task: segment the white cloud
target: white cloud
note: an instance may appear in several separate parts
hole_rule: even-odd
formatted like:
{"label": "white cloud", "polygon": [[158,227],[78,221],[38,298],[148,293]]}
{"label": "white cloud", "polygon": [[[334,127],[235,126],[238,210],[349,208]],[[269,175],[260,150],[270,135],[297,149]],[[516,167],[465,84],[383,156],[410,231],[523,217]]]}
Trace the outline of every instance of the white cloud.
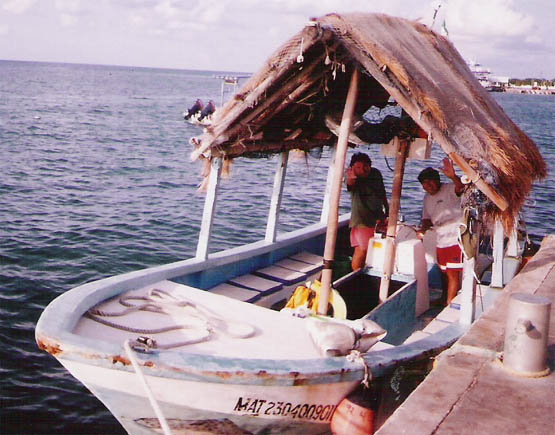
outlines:
{"label": "white cloud", "polygon": [[0,36],[2,36],[8,34],[9,30],[9,28],[8,27],[4,25],[0,25]]}
{"label": "white cloud", "polygon": [[176,6],[176,2],[172,0],[163,0],[154,7],[154,11],[158,14],[164,18],[168,19],[172,19],[182,14],[182,9]]}
{"label": "white cloud", "polygon": [[59,18],[60,20],[60,24],[64,27],[71,27],[76,25],[77,19],[72,15],[64,13],[62,13]]}
{"label": "white cloud", "polygon": [[445,15],[447,26],[450,32],[462,35],[470,35],[475,38],[492,37],[505,37],[527,35],[534,27],[534,19],[529,15],[516,11],[512,0],[450,0],[445,6]]}
{"label": "white cloud", "polygon": [[[537,69],[555,71],[555,62],[549,58],[555,44],[552,29],[555,11],[550,0],[440,0],[170,0],[0,0],[0,33],[9,31],[11,40],[17,41],[18,52],[13,54],[13,42],[0,41],[0,56],[34,60],[40,52],[40,58],[96,63],[124,62],[131,65],[205,69],[254,71],[279,46],[304,26],[309,18],[332,12],[378,12],[418,20],[431,25],[434,8],[438,3],[442,3],[441,14],[434,29],[439,30],[444,16],[449,32],[449,37],[461,53],[491,67],[493,71],[509,74],[513,71]],[[75,40],[88,49],[76,53],[71,42]],[[530,61],[517,63],[514,59],[522,59],[525,54]]]}
{"label": "white cloud", "polygon": [[55,0],[55,8],[60,11],[63,12],[71,13],[75,14],[80,12],[85,8],[81,0]]}
{"label": "white cloud", "polygon": [[36,0],[4,0],[2,3],[2,8],[7,11],[12,13],[19,14],[23,14],[34,4]]}
{"label": "white cloud", "polygon": [[218,3],[214,4],[209,7],[204,8],[204,10],[199,12],[198,17],[201,22],[209,24],[213,24],[221,22],[226,13],[227,4],[223,2]]}

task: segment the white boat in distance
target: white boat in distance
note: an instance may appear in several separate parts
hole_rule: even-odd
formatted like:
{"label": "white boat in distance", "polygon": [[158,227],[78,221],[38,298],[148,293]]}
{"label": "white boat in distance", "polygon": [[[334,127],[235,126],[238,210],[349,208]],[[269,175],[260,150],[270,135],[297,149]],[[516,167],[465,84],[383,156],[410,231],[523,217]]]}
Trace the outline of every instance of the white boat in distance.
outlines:
{"label": "white boat in distance", "polygon": [[[517,128],[475,79],[451,44],[419,23],[378,14],[329,15],[316,19],[282,46],[227,104],[220,108],[202,136],[193,139],[192,159],[202,158],[208,165],[206,202],[195,258],[88,283],[71,290],[52,301],[44,311],[35,329],[38,346],[52,355],[103,402],[129,433],[279,433],[327,433],[339,403],[361,384],[391,372],[399,364],[429,357],[455,342],[518,269],[519,240],[512,231],[509,244],[504,247],[502,221],[509,231],[534,179],[545,175],[545,163],[531,140]],[[473,247],[466,250],[464,285],[456,302],[418,332],[418,317],[428,309],[430,288],[439,286],[438,272],[433,263],[434,242],[417,240],[409,227],[397,225],[406,157],[415,156],[434,139],[459,167],[469,181],[464,200],[471,220],[465,222],[472,242],[479,233],[475,227],[484,216],[496,221],[491,286],[477,286],[474,278],[480,262]],[[371,241],[366,267],[333,282],[333,262],[337,238],[345,235],[349,216],[337,215],[347,146],[372,142],[370,132],[381,128],[380,124],[366,126],[364,136],[357,119],[371,106],[384,107],[392,97],[414,121],[391,133],[396,160],[387,236]],[[210,235],[222,164],[233,158],[263,156],[279,154],[265,240],[210,254]],[[308,150],[326,145],[334,151],[320,222],[289,233],[278,233],[279,210],[290,149]],[[317,277],[322,279],[316,314],[304,307],[280,310],[296,287]],[[350,338],[330,343],[329,326]],[[338,112],[343,114],[340,129],[327,127]],[[414,138],[424,132],[430,140],[419,144]],[[453,105],[469,109],[453,111]]]}

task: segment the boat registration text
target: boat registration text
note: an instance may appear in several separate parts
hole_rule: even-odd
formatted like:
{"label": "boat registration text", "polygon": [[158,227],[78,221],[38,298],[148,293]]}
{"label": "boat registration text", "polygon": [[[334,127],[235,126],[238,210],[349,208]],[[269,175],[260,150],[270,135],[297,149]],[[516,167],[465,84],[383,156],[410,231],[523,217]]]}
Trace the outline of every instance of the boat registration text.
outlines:
{"label": "boat registration text", "polygon": [[277,402],[260,399],[247,398],[239,397],[233,411],[245,413],[257,416],[278,416],[287,417],[295,419],[306,419],[325,422],[330,420],[337,405],[307,404],[293,404],[289,402]]}

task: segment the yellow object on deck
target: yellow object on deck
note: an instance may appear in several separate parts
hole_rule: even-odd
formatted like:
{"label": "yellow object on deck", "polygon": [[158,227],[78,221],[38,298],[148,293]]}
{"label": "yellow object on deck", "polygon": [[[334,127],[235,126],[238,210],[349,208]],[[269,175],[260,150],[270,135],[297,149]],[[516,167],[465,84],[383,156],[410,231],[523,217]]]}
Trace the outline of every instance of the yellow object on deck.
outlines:
{"label": "yellow object on deck", "polygon": [[[316,280],[311,283],[307,281],[306,285],[301,285],[297,287],[284,308],[296,309],[300,307],[304,307],[316,313],[319,305],[321,288],[321,281]],[[329,305],[333,308],[332,317],[340,319],[346,319],[347,309],[345,302],[339,293],[334,289],[332,289],[329,300]],[[330,311],[328,307],[328,312]]]}

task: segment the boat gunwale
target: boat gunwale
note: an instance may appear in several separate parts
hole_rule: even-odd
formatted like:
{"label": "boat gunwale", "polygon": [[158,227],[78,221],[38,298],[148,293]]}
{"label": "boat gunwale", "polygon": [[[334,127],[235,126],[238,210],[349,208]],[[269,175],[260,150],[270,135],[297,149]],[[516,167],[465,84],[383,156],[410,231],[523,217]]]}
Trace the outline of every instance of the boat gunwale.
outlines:
{"label": "boat gunwale", "polygon": [[[235,384],[262,385],[313,385],[322,383],[360,381],[364,378],[364,368],[361,361],[350,361],[345,356],[290,360],[283,360],[216,356],[178,351],[158,351],[151,353],[138,353],[137,357],[146,375],[199,382],[221,383],[224,379],[226,383]],[[382,376],[401,363],[434,356],[437,352],[450,346],[469,328],[455,321],[439,332],[417,341],[378,351],[370,351],[362,356],[373,377]],[[44,350],[60,349],[58,353],[52,354],[61,360],[67,360],[117,370],[133,372],[130,361],[124,353],[121,344],[111,343],[111,349],[106,349],[104,353],[88,353],[86,346],[61,346],[50,339],[42,336],[36,339],[44,345]]]}

